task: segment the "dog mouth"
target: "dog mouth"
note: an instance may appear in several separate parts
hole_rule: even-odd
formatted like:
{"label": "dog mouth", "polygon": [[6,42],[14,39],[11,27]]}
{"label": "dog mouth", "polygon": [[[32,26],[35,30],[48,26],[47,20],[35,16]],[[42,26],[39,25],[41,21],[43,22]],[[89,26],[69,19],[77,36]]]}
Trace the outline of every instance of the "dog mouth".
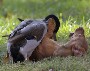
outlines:
{"label": "dog mouth", "polygon": [[74,56],[80,57],[84,56],[85,52],[84,54],[84,51],[81,50],[83,49],[75,49],[74,52]]}

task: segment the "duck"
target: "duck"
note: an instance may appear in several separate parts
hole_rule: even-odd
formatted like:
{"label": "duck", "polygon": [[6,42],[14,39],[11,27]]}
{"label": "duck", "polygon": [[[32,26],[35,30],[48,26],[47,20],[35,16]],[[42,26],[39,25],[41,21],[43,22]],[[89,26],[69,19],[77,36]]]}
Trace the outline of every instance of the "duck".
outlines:
{"label": "duck", "polygon": [[[51,17],[55,22],[55,28],[53,32],[53,34],[50,38],[54,40],[55,41],[57,41],[56,35],[58,31],[60,26],[60,22],[58,17],[57,16],[53,14],[51,14],[47,15],[44,19],[41,20],[46,21],[48,21]],[[23,19],[19,18],[17,19],[22,22],[23,21],[25,21]]]}
{"label": "duck", "polygon": [[[2,36],[4,37],[8,36],[7,49],[7,53],[4,59],[4,62],[6,62],[10,60],[13,60],[13,63],[17,63],[18,61],[23,62],[24,60],[28,60],[28,59],[31,55],[34,50],[40,43],[43,38],[47,32],[48,30],[47,25],[48,27],[48,23],[52,22],[52,18],[53,20],[54,21],[56,26],[55,27],[54,31],[53,32],[56,37],[56,34],[60,26],[60,23],[58,18],[54,15],[49,15],[44,19],[34,20],[28,19],[30,20],[24,20],[20,18],[17,19],[21,22],[15,29],[14,29],[10,35]],[[48,38],[52,38],[53,36],[52,37],[53,33],[51,36],[51,37]],[[54,40],[56,40],[55,38]]]}
{"label": "duck", "polygon": [[48,28],[47,27],[50,22],[52,22],[52,21],[51,17],[50,19],[46,21],[42,20],[36,20],[38,19],[34,20],[29,20],[31,19],[27,20],[23,20],[19,19],[21,22],[11,33],[8,37],[7,46],[7,54],[5,59],[10,58],[8,59],[13,61],[13,63],[17,63],[18,61],[21,62],[28,60],[35,48],[39,45],[41,41],[44,37],[48,30],[47,31]]}

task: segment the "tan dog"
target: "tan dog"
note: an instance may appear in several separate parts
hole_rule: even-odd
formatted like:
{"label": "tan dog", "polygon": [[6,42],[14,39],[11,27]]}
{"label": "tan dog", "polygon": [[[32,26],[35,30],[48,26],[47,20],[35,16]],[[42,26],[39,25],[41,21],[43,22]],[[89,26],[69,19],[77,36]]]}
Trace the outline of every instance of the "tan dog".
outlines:
{"label": "tan dog", "polygon": [[84,35],[84,29],[81,27],[80,27],[76,29],[74,33],[70,38],[70,39],[65,45],[61,45],[57,44],[58,43],[48,37],[49,35],[49,33],[45,34],[47,35],[45,36],[40,44],[35,50],[30,58],[30,60],[35,60],[36,61],[47,57],[54,56],[61,56],[65,57],[70,55],[73,56],[83,56],[87,51],[88,47],[87,42]]}

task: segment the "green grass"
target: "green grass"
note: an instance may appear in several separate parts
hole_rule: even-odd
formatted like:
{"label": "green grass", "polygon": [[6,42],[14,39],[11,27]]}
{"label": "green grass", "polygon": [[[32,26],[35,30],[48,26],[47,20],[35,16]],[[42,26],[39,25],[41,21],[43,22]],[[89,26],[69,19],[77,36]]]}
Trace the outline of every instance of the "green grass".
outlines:
{"label": "green grass", "polygon": [[71,56],[64,58],[59,57],[53,58],[49,58],[36,62],[32,63],[34,62],[28,62],[13,64],[1,64],[0,67],[0,71],[13,71],[11,70],[18,71],[43,71],[41,70],[48,71],[50,69],[54,69],[56,71],[90,71],[90,57],[88,54],[84,57],[69,57]]}
{"label": "green grass", "polygon": [[0,6],[0,71],[33,71],[47,71],[52,68],[56,71],[90,71],[90,47],[89,47],[87,55],[84,57],[72,57],[70,56],[65,58],[57,57],[53,58],[49,58],[36,62],[27,62],[14,64],[8,63],[10,64],[4,64],[3,61],[3,57],[6,52],[6,48],[7,38],[2,38],[3,35],[10,34],[11,31],[20,23],[17,19],[18,17],[24,19],[28,18],[33,19],[44,18],[48,15],[50,14],[54,14],[57,15],[60,21],[61,25],[57,34],[58,43],[59,42],[67,42],[69,33],[74,31],[77,27],[82,26],[85,30],[85,35],[88,41],[89,46],[90,44],[90,13],[90,9],[89,4],[90,6],[90,0],[57,0],[24,0],[3,0],[3,4],[1,5]]}

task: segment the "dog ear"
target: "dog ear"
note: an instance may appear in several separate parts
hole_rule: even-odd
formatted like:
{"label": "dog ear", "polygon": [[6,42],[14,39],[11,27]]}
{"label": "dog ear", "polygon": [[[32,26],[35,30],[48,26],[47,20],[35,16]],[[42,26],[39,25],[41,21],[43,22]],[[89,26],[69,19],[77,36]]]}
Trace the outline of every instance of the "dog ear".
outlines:
{"label": "dog ear", "polygon": [[74,45],[72,48],[73,55],[76,56],[82,56],[86,54],[85,49],[81,47],[77,46]]}
{"label": "dog ear", "polygon": [[74,33],[70,33],[69,36],[70,37],[72,37]]}
{"label": "dog ear", "polygon": [[19,18],[18,19],[20,22],[25,21],[23,19]]}
{"label": "dog ear", "polygon": [[75,33],[84,34],[84,30],[83,27],[80,27],[76,29],[75,32]]}

